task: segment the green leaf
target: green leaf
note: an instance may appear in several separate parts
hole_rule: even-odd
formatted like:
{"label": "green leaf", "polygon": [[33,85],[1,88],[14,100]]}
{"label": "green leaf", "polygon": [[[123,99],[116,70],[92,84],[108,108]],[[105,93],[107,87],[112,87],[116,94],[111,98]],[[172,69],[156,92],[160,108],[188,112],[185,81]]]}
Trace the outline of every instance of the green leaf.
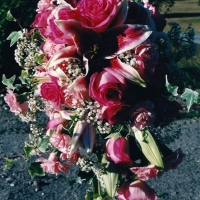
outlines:
{"label": "green leaf", "polygon": [[135,136],[135,137],[139,143],[141,147],[142,151],[145,156],[149,161],[152,164],[156,166],[162,170],[164,169],[164,164],[161,155],[157,146],[152,136],[148,130],[142,130],[142,131],[135,128],[133,129]]}
{"label": "green leaf", "polygon": [[108,169],[107,167],[106,170],[105,174],[102,175],[105,186],[106,191],[109,196],[109,197],[113,198],[115,196],[117,187],[118,177],[119,175],[117,171],[117,166],[111,161],[109,161]]}
{"label": "green leaf", "polygon": [[17,161],[14,159],[10,159],[6,158],[5,161],[6,159],[6,163],[3,169],[6,170],[7,170],[9,166],[13,164],[13,163]]}
{"label": "green leaf", "polygon": [[197,103],[198,101],[198,94],[199,96],[198,92],[194,91],[190,89],[186,88],[184,92],[181,96],[181,98],[186,100],[186,105],[188,110],[188,112],[193,103]]}
{"label": "green leaf", "polygon": [[23,69],[19,78],[21,80],[22,84],[28,84],[29,83],[28,76],[28,75],[27,71],[24,70]]}
{"label": "green leaf", "polygon": [[46,61],[44,60],[45,54],[36,54],[35,57],[35,61],[40,65],[44,63]]}
{"label": "green leaf", "polygon": [[14,74],[11,78],[7,79],[4,73],[2,76],[2,83],[8,87],[9,88],[13,90],[16,88],[13,86],[13,84],[15,80],[16,76]]}
{"label": "green leaf", "polygon": [[45,153],[46,149],[48,148],[49,140],[51,138],[48,137],[46,138],[41,138],[43,139],[39,138],[37,141],[37,146],[40,151],[44,153]]}
{"label": "green leaf", "polygon": [[12,32],[8,37],[7,40],[11,40],[10,47],[16,43],[21,36],[21,32],[20,31],[16,32],[18,31],[16,31]]}
{"label": "green leaf", "polygon": [[28,98],[29,93],[25,92],[26,93],[21,94],[16,97],[17,98],[17,102],[19,102],[21,104],[28,100],[27,96]]}
{"label": "green leaf", "polygon": [[32,146],[26,146],[23,148],[25,152],[27,158],[29,158],[30,155],[32,150],[34,150],[34,147]]}
{"label": "green leaf", "polygon": [[93,200],[93,191],[86,191],[85,200]]}
{"label": "green leaf", "polygon": [[167,75],[164,77],[166,77],[166,81],[165,85],[167,89],[168,93],[169,92],[174,96],[178,96],[177,89],[178,91],[178,86],[173,86],[168,82]]}
{"label": "green leaf", "polygon": [[10,11],[10,9],[7,13],[6,19],[9,21],[15,21],[16,22],[17,21],[13,16]]}
{"label": "green leaf", "polygon": [[104,138],[107,139],[114,138],[115,140],[120,137],[121,137],[121,136],[120,132],[117,132],[109,134],[107,137]]}
{"label": "green leaf", "polygon": [[36,176],[44,176],[45,174],[45,173],[40,165],[42,163],[40,162],[33,162],[35,163],[31,163],[29,167],[28,171],[32,178],[34,178]]}

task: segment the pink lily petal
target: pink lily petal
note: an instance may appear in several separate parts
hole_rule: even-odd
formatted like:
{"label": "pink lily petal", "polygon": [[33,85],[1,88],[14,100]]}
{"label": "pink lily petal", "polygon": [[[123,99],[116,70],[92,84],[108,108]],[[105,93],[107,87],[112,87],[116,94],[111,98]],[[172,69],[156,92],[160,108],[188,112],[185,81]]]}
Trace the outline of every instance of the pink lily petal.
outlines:
{"label": "pink lily petal", "polygon": [[140,85],[140,86],[145,87],[146,87],[146,83],[145,82],[140,76],[136,69],[135,69],[129,65],[126,64],[122,62],[116,57],[117,58],[114,58],[110,60],[111,66],[111,68],[115,70],[123,76],[133,82]]}
{"label": "pink lily petal", "polygon": [[143,42],[151,35],[152,31],[151,32],[147,25],[140,25],[134,24],[136,25],[130,25],[127,24],[123,25],[119,25],[109,29],[102,34],[103,42],[103,54],[104,58],[109,59],[114,57],[123,52],[134,48]]}
{"label": "pink lily petal", "polygon": [[67,47],[62,49],[58,52],[55,54],[54,55],[49,61],[47,64],[46,68],[49,68],[54,66],[58,64],[64,60],[68,59],[69,58],[78,59],[79,61],[79,56],[77,52],[77,48],[74,46],[69,46]]}
{"label": "pink lily petal", "polygon": [[82,27],[81,23],[75,20],[71,20],[55,20],[55,22],[59,29],[65,34],[72,37],[77,48],[78,53],[81,55],[90,50],[96,45],[99,46],[101,39],[100,35],[91,29],[89,29]]}

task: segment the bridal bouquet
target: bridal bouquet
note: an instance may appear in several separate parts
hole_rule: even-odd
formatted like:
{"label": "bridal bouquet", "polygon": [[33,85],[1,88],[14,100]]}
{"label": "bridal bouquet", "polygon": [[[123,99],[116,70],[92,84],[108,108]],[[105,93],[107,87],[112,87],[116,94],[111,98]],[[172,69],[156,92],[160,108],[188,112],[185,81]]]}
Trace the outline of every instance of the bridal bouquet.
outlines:
{"label": "bridal bouquet", "polygon": [[[8,38],[12,45],[16,42],[15,59],[21,67],[21,75],[17,81],[15,76],[8,79],[3,75],[3,82],[7,87],[7,93],[4,99],[12,111],[23,120],[30,123],[30,141],[26,143],[24,148],[27,158],[35,154],[39,156],[30,166],[29,172],[32,177],[37,175],[42,176],[45,172],[55,174],[66,173],[76,164],[80,170],[79,176],[93,183],[93,190],[86,192],[85,200],[99,199],[142,200],[158,198],[154,189],[150,188],[145,181],[160,176],[165,172],[176,167],[182,160],[184,156],[181,149],[171,150],[157,137],[154,130],[158,127],[163,128],[173,121],[183,106],[175,100],[173,96],[179,96],[186,101],[187,110],[198,98],[198,93],[188,88],[180,95],[181,90],[176,86],[172,86],[169,81],[175,83],[180,77],[174,72],[179,71],[176,62],[183,57],[189,58],[195,54],[196,45],[193,41],[194,31],[190,25],[183,36],[177,23],[171,24],[171,31],[167,34],[163,32],[166,22],[163,16],[147,1],[141,3],[125,0],[56,0],[40,0],[38,4],[37,13],[31,26],[31,30],[23,29],[19,31],[12,32]],[[42,113],[46,114],[49,118],[45,128],[36,126]],[[17,21],[9,12],[8,20]],[[180,50],[175,49],[174,45],[183,46]]]}

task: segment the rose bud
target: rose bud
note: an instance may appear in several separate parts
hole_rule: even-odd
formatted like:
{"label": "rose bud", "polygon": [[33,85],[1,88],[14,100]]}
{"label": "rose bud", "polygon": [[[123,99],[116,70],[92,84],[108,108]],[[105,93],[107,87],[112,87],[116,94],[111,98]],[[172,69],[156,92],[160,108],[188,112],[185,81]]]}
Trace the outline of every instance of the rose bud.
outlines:
{"label": "rose bud", "polygon": [[106,145],[106,149],[107,157],[111,159],[115,164],[119,164],[124,166],[128,166],[132,164],[133,161],[130,159],[129,154],[129,144],[127,140],[123,137],[120,137],[115,140],[115,138],[112,138],[107,141]]}

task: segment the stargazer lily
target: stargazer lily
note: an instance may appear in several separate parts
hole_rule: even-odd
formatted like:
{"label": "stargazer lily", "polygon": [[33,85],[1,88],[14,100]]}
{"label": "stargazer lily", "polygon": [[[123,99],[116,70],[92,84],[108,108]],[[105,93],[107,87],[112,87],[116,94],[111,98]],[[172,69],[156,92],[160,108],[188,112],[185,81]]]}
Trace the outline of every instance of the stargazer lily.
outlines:
{"label": "stargazer lily", "polygon": [[108,29],[101,34],[99,34],[94,31],[90,29],[87,29],[81,26],[81,23],[75,20],[55,20],[56,24],[62,32],[69,36],[71,36],[73,40],[79,54],[84,56],[86,63],[90,66],[89,71],[89,75],[95,71],[99,71],[108,66],[108,65],[115,70],[131,81],[143,87],[146,85],[144,80],[140,76],[136,69],[119,61],[117,57],[119,54],[134,48],[146,40],[150,36],[152,32],[148,26],[135,24],[134,25],[128,24],[118,25]]}

